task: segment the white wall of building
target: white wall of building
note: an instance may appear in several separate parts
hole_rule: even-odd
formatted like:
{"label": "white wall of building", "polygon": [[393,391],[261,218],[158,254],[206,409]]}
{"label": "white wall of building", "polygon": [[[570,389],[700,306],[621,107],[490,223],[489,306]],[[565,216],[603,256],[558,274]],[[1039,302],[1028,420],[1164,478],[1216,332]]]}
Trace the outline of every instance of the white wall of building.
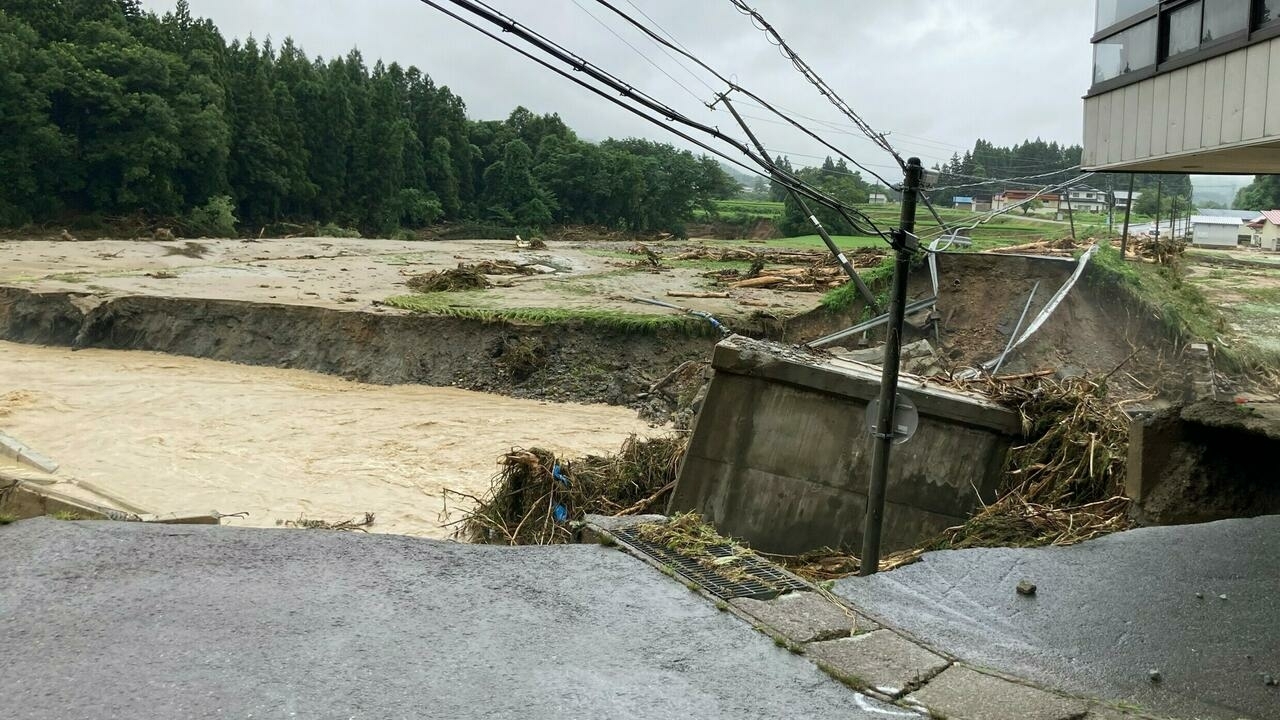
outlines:
{"label": "white wall of building", "polygon": [[1248,230],[1241,225],[1233,225],[1202,223],[1193,223],[1193,246],[1233,247],[1237,246],[1239,236]]}

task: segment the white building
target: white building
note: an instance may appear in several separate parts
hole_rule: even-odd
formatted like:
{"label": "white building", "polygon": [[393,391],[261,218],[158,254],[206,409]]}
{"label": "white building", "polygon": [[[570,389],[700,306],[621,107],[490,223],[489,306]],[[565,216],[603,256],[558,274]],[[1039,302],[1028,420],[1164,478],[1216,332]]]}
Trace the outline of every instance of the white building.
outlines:
{"label": "white building", "polygon": [[869,194],[869,204],[888,204],[888,198],[884,193],[874,192]]}
{"label": "white building", "polygon": [[1092,84],[1085,96],[1082,167],[1091,171],[1280,174],[1280,60],[1280,2],[1274,0],[1097,0]]}
{"label": "white building", "polygon": [[1274,251],[1280,251],[1280,210],[1270,210],[1261,212],[1257,220],[1249,224],[1254,231],[1255,243],[1265,250]]}
{"label": "white building", "polygon": [[[1117,191],[1112,192],[1114,200],[1114,206],[1117,211],[1127,209],[1130,203],[1130,199],[1128,191]],[[1132,193],[1134,202],[1140,199],[1143,193],[1139,190]]]}
{"label": "white building", "polygon": [[[1071,211],[1076,212],[1102,213],[1107,211],[1108,206],[1107,193],[1095,188],[1081,186],[1071,189],[1068,196]],[[1067,210],[1067,200],[1065,197],[1059,206],[1059,210]]]}
{"label": "white building", "polygon": [[1192,244],[1198,247],[1217,247],[1234,248],[1242,244],[1248,246],[1252,242],[1253,233],[1251,229],[1245,226],[1243,221],[1238,218],[1200,215],[1192,216],[1191,222],[1193,235]]}

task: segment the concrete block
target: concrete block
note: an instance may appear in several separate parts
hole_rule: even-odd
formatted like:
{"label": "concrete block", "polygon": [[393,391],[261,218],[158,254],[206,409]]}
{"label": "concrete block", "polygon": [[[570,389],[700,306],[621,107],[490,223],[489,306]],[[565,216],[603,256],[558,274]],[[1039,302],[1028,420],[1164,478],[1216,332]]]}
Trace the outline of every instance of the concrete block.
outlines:
{"label": "concrete block", "polygon": [[867,634],[835,640],[812,643],[806,647],[806,652],[828,671],[845,681],[896,698],[922,685],[948,666],[948,660],[909,641],[892,631],[882,629]]}
{"label": "concrete block", "polygon": [[1012,717],[1021,720],[1078,720],[1086,717],[1090,706],[1084,701],[1060,696],[1041,690],[977,672],[961,665],[955,665],[944,671],[919,690],[909,696],[908,700],[927,707],[933,714],[956,720],[1007,720]]}
{"label": "concrete block", "polygon": [[729,602],[767,627],[794,643],[801,644],[822,640],[829,640],[878,629],[878,625],[815,592],[793,592],[768,601],[763,601],[747,598],[734,599]]}
{"label": "concrete block", "polygon": [[[867,402],[878,395],[879,372],[870,366],[736,336],[718,344],[713,360],[715,373],[686,454],[670,506],[672,511],[697,510],[723,534],[744,539],[754,548],[769,553],[799,554],[822,546],[855,550],[860,546],[874,441],[864,426]],[[887,504],[882,546],[886,552],[909,547],[963,520],[973,508],[995,499],[1007,449],[1021,427],[1017,415],[980,397],[929,386],[905,375],[902,387],[920,411],[919,429],[909,442],[894,448],[886,494]]]}

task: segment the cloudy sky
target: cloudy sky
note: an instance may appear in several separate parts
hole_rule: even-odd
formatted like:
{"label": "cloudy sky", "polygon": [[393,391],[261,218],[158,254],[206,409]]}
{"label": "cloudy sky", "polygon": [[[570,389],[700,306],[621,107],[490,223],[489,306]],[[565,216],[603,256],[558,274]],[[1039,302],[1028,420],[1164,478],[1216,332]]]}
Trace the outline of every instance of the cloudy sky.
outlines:
{"label": "cloudy sky", "polygon": [[[751,0],[784,37],[875,129],[885,131],[903,154],[917,154],[930,165],[970,146],[978,136],[1004,145],[1035,137],[1071,144],[1081,142],[1082,96],[1089,83],[1093,0]],[[673,138],[416,0],[189,0],[194,14],[212,18],[228,38],[292,38],[310,54],[329,57],[357,46],[371,63],[375,59],[416,65],[463,97],[473,118],[502,118],[519,104],[538,112],[557,112],[586,139],[638,135],[669,141]],[[720,85],[703,71],[695,77],[593,0],[489,0],[496,8],[676,108],[722,128],[735,127],[727,113],[701,107]],[[756,27],[725,0],[615,0],[618,7],[641,18],[636,7],[710,65],[779,106],[812,118],[840,122],[839,114],[802,79]],[[766,145],[806,164],[826,152],[775,122],[754,121]],[[865,140],[837,127],[824,133],[858,159],[887,171],[889,159]],[[173,0],[144,0],[148,8],[161,13],[172,8]],[[751,116],[762,117],[763,111],[744,107]]]}

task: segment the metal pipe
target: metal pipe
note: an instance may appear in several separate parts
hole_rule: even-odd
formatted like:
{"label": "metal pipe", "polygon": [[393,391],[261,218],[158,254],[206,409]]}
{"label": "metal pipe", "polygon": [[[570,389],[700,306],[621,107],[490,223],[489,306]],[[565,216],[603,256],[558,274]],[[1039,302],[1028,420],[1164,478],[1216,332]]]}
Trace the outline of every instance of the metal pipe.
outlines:
{"label": "metal pipe", "polygon": [[[831,345],[849,336],[859,334],[884,324],[890,319],[887,313],[846,329],[831,334],[807,343],[805,347],[816,349]],[[932,307],[936,304],[937,297],[930,297],[910,304],[906,307],[905,314],[909,315]]]}
{"label": "metal pipe", "polygon": [[912,257],[917,244],[914,234],[917,200],[923,173],[920,158],[908,158],[903,189],[900,226],[894,233],[895,262],[889,312],[889,320],[882,371],[871,475],[868,489],[866,514],[859,572],[865,577],[878,571],[889,458],[894,436],[894,422],[908,279]]}
{"label": "metal pipe", "polygon": [[1034,284],[1028,297],[1023,310],[1010,336],[1006,347],[999,357],[991,374],[997,374],[1017,338],[1030,307],[1038,289],[1040,282],[1038,279]]}

